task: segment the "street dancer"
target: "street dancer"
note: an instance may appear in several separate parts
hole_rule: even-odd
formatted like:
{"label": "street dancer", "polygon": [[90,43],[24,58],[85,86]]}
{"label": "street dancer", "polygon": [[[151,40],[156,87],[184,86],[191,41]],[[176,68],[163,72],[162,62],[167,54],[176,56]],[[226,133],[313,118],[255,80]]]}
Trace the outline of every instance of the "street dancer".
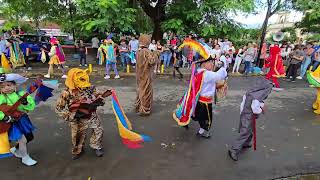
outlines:
{"label": "street dancer", "polygon": [[255,122],[259,115],[259,114],[264,113],[265,109],[264,101],[266,100],[268,96],[271,92],[273,87],[272,82],[263,78],[258,78],[255,82],[253,87],[249,89],[243,97],[242,102],[240,106],[240,115],[239,132],[239,136],[236,140],[232,145],[228,152],[229,156],[232,160],[237,161],[240,153],[243,149],[249,148],[252,146],[251,143],[252,138],[254,138],[254,149],[256,149],[256,135],[255,131],[256,127]]}

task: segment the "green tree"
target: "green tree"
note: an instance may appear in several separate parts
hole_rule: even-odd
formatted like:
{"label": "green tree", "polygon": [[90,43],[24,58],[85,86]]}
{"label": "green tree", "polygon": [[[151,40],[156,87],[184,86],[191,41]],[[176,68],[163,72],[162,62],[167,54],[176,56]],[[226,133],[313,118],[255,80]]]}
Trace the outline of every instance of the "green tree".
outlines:
{"label": "green tree", "polygon": [[289,28],[285,28],[281,30],[281,31],[285,33],[284,41],[295,42],[296,42],[297,38],[296,32],[295,28],[291,27]]}
{"label": "green tree", "polygon": [[22,0],[24,1],[18,0],[2,0],[1,3],[0,9],[2,13],[7,19],[12,20],[19,22],[23,19],[28,19],[34,22],[35,23],[35,27],[38,28],[41,21],[48,17],[48,11],[49,13],[51,8],[52,10],[52,4],[53,4],[58,1],[54,0],[45,0],[47,1],[41,0]]}
{"label": "green tree", "polygon": [[169,30],[180,33],[188,33],[191,31],[203,34],[204,35],[211,35],[226,34],[233,29],[229,27],[235,26],[236,24],[230,17],[230,13],[239,11],[250,12],[254,10],[254,0],[201,0],[194,1],[194,0],[146,0],[129,0],[130,5],[133,7],[140,6],[150,18],[154,24],[153,37],[156,39],[161,39],[163,30],[165,31]]}
{"label": "green tree", "polygon": [[257,57],[257,61],[260,61],[260,57],[263,44],[263,43],[265,40],[266,33],[269,19],[272,16],[277,12],[282,9],[288,6],[288,0],[267,0],[266,7],[267,5],[267,11],[264,22],[263,23],[261,30],[261,35],[259,44],[259,48]]}
{"label": "green tree", "polygon": [[297,27],[302,28],[303,32],[320,33],[320,0],[311,0],[313,1],[305,0],[293,0],[293,4],[296,9],[301,11],[304,12],[304,17],[301,22],[297,23]]}
{"label": "green tree", "polygon": [[77,14],[76,24],[80,24],[81,30],[88,31],[112,32],[115,31],[128,31],[133,29],[133,24],[135,21],[135,17],[136,9],[128,7],[126,2],[121,0],[97,0],[93,1],[81,0],[76,0]]}

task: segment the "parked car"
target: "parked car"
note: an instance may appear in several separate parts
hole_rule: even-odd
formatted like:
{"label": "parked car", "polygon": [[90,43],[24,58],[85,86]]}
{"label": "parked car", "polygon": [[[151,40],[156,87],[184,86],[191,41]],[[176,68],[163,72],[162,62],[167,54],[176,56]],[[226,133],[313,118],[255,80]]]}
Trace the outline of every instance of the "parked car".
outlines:
{"label": "parked car", "polygon": [[44,36],[32,34],[23,34],[25,35],[20,35],[20,39],[28,44],[28,46],[31,50],[31,54],[29,56],[29,60],[39,61],[38,57],[41,50],[40,50],[42,46],[47,46],[48,49],[50,49],[50,45],[51,46],[49,42],[50,41],[50,37],[48,36]]}

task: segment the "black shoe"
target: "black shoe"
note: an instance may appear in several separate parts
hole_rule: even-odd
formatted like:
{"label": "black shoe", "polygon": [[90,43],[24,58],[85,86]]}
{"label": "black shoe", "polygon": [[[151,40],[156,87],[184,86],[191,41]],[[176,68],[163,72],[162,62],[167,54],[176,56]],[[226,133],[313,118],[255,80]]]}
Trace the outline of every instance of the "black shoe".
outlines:
{"label": "black shoe", "polygon": [[187,130],[189,130],[189,125],[186,125],[182,127],[185,128]]}
{"label": "black shoe", "polygon": [[234,161],[238,161],[238,159],[237,155],[233,153],[229,150],[228,153],[229,157]]}
{"label": "black shoe", "polygon": [[97,157],[101,157],[105,154],[104,153],[103,149],[97,149],[96,148],[95,153]]}
{"label": "black shoe", "polygon": [[73,154],[72,157],[73,160],[75,160],[79,159],[81,155],[79,154]]}
{"label": "black shoe", "polygon": [[252,147],[252,145],[247,145],[243,146],[243,149],[248,149]]}
{"label": "black shoe", "polygon": [[197,132],[196,136],[201,137],[207,139],[208,139],[212,136],[208,133],[204,133],[200,134],[201,133]]}

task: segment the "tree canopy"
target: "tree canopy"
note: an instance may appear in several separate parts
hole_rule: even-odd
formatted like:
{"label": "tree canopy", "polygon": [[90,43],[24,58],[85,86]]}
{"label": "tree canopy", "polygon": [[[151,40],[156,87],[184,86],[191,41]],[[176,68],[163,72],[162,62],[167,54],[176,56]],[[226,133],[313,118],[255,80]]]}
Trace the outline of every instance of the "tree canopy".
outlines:
{"label": "tree canopy", "polygon": [[298,23],[297,26],[298,27],[302,28],[304,33],[305,32],[320,33],[320,0],[311,0],[313,1],[305,0],[294,0],[293,3],[294,3],[294,7],[298,10],[303,11],[305,15],[301,22]]}
{"label": "tree canopy", "polygon": [[[28,19],[34,22],[38,28],[39,22],[48,21],[59,23],[65,32],[74,32],[75,36],[83,36],[90,35],[94,32],[101,33],[111,32],[138,33],[142,32],[149,33],[153,32],[154,39],[161,39],[162,35],[164,31],[169,31],[180,34],[197,33],[204,37],[228,37],[235,40],[245,39],[243,33],[257,33],[246,38],[254,40],[258,38],[253,36],[261,35],[261,31],[249,30],[244,29],[241,24],[235,22],[233,17],[240,13],[249,13],[254,12],[256,6],[260,6],[257,0],[171,0],[130,0],[126,1],[122,0],[49,0],[0,0],[0,6],[1,14],[11,21],[9,25],[19,24],[19,20],[24,19]],[[297,25],[306,32],[319,32],[320,14],[320,0],[315,0],[311,1],[305,0],[291,0],[295,8],[306,13],[302,22]],[[283,0],[267,0],[271,2],[272,10],[269,15],[277,11],[279,7],[284,6]]]}

